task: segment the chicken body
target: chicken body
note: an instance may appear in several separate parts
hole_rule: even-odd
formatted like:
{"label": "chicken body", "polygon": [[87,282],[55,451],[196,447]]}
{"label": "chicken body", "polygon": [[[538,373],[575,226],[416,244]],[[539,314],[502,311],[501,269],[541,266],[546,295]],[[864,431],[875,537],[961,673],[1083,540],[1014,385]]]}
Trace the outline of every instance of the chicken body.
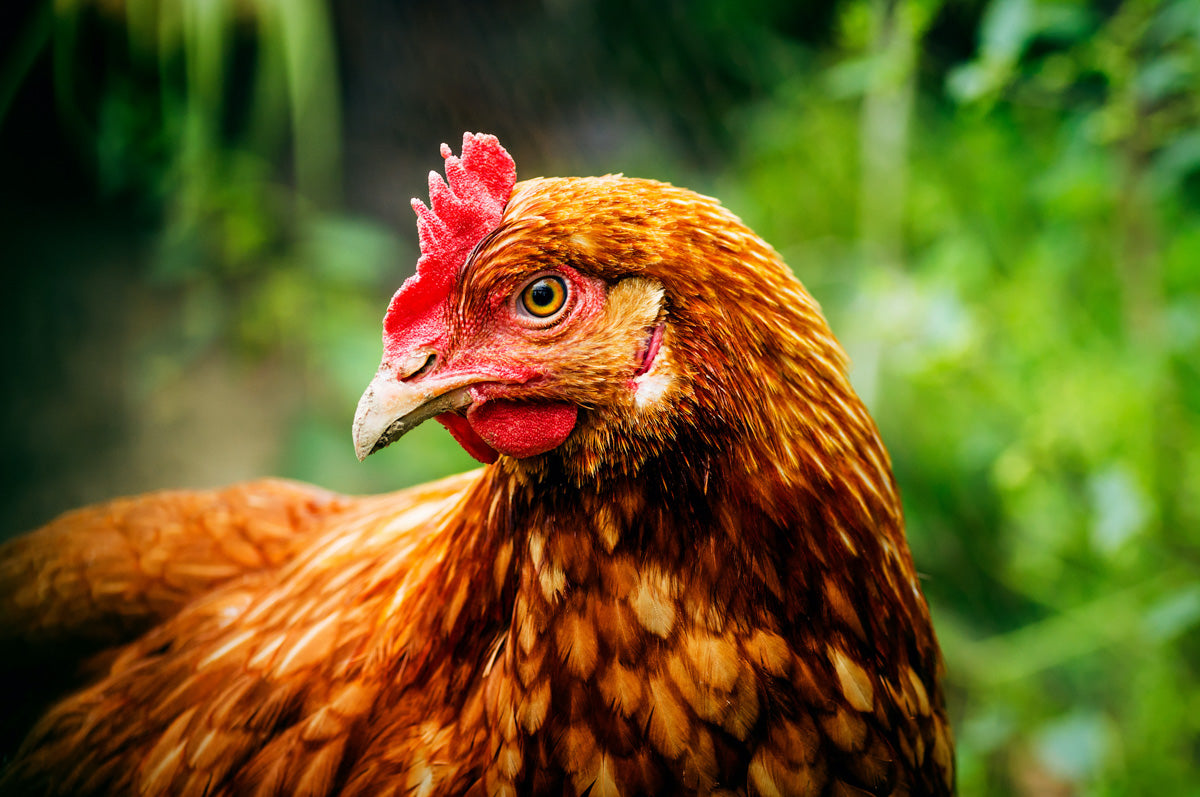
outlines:
{"label": "chicken body", "polygon": [[[498,223],[475,246],[449,285],[436,347],[385,346],[385,364],[364,401],[372,412],[386,377],[436,403],[440,418],[473,454],[495,462],[480,470],[392,495],[355,499],[270,481],[210,494],[166,494],[68,516],[0,552],[0,600],[6,637],[50,640],[80,634],[116,648],[90,683],[59,701],[42,717],[3,777],[7,793],[98,794],[741,794],[748,795],[951,794],[954,751],[939,687],[940,656],[903,533],[903,519],[886,452],[846,377],[844,358],[814,303],[773,251],[715,201],[656,182],[609,177],[526,181],[515,186]],[[512,309],[545,274],[560,280],[570,294],[550,324]],[[145,534],[120,530],[131,506],[155,507]],[[481,374],[465,407],[459,374]],[[163,540],[199,538],[165,557]],[[383,424],[359,448],[391,440]],[[372,422],[361,406],[356,438]],[[246,508],[230,522],[230,495]]]}

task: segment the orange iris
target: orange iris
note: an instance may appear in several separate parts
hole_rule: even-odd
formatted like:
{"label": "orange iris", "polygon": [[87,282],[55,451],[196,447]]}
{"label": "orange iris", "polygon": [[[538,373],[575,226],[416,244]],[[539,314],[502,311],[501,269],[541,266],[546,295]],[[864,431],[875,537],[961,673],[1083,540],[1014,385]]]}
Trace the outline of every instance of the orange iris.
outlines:
{"label": "orange iris", "polygon": [[566,285],[562,278],[555,276],[546,276],[532,282],[522,291],[520,299],[523,307],[528,313],[537,318],[548,318],[561,310],[565,303],[567,295]]}

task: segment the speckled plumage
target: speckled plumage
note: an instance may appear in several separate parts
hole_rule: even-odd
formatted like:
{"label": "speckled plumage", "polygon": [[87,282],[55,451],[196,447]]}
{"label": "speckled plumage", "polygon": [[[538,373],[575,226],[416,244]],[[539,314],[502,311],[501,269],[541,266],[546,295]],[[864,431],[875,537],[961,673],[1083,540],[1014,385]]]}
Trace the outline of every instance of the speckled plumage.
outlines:
{"label": "speckled plumage", "polygon": [[[939,685],[940,657],[908,549],[887,454],[845,375],[845,359],[817,308],[774,251],[713,200],[655,182],[607,177],[518,183],[499,225],[477,248],[452,287],[448,339],[453,350],[514,358],[543,376],[520,387],[523,399],[571,402],[581,409],[572,435],[556,449],[392,495],[353,499],[268,481],[215,494],[159,494],[65,518],[0,552],[0,607],[18,607],[0,628],[9,636],[37,635],[70,605],[89,606],[85,624],[103,644],[122,644],[98,678],[50,708],[3,776],[5,793],[102,794],[538,794],[941,795],[953,792],[953,748]],[[534,273],[567,269],[602,287],[590,316],[522,338],[498,326],[496,308]],[[218,539],[221,515],[235,498],[243,508],[236,543],[187,544],[187,565],[156,566],[156,535],[112,534],[105,521],[139,505],[183,538]],[[665,324],[661,347],[647,372],[638,373],[648,331]],[[257,522],[258,494],[275,520]],[[150,600],[168,583],[170,600]],[[85,517],[93,534],[73,533]]]}

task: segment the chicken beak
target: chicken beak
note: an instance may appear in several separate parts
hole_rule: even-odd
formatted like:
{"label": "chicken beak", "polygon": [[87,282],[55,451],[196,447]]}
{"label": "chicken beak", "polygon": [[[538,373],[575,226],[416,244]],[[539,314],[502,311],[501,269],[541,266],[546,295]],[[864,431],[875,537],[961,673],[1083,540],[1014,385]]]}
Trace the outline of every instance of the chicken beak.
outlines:
{"label": "chicken beak", "polygon": [[356,456],[361,461],[371,454],[387,446],[424,421],[443,413],[460,409],[470,404],[471,400],[462,381],[440,382],[425,381],[405,382],[398,379],[395,369],[385,362],[367,387],[358,404],[353,424],[353,436]]}

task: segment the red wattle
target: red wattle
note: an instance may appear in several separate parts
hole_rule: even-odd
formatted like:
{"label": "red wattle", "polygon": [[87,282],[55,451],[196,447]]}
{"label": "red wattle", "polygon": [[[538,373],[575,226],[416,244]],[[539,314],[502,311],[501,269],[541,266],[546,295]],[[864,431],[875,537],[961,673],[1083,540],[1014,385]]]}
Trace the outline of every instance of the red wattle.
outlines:
{"label": "red wattle", "polygon": [[485,464],[490,464],[496,461],[499,456],[498,452],[482,440],[464,417],[455,413],[444,413],[435,417],[451,434],[467,453],[475,459]]}
{"label": "red wattle", "polygon": [[[574,429],[578,410],[575,404],[524,402],[496,399],[472,406],[467,413],[467,421],[484,444],[501,453],[519,459],[537,455],[555,448],[564,442]],[[469,453],[475,454],[464,444]]]}

